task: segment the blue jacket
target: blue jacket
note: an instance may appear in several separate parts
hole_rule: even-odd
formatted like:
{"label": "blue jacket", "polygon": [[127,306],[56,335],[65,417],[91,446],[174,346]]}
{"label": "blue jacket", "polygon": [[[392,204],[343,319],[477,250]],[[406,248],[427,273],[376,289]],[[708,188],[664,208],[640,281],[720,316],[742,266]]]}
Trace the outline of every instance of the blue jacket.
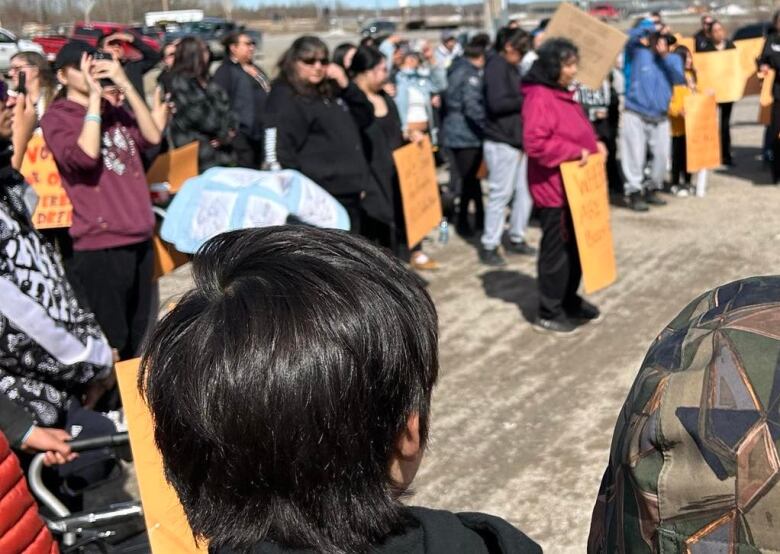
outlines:
{"label": "blue jacket", "polygon": [[627,58],[631,65],[630,81],[627,85],[625,100],[625,108],[648,118],[661,120],[667,117],[669,103],[672,96],[672,87],[676,84],[685,84],[685,80],[682,59],[675,55],[660,56],[639,42],[645,31],[641,29],[632,29],[626,49]]}
{"label": "blue jacket", "polygon": [[486,115],[484,105],[482,71],[471,63],[464,59],[452,63],[452,70],[448,76],[449,86],[444,99],[445,112],[441,132],[441,143],[450,148],[476,148],[481,147]]}
{"label": "blue jacket", "polygon": [[435,88],[430,76],[424,72],[409,72],[401,69],[396,75],[396,94],[395,101],[401,121],[403,131],[407,130],[409,102],[409,89],[416,88],[425,97],[426,101],[425,107],[428,118],[429,130],[432,142],[437,144],[437,131],[430,98],[435,94]]}

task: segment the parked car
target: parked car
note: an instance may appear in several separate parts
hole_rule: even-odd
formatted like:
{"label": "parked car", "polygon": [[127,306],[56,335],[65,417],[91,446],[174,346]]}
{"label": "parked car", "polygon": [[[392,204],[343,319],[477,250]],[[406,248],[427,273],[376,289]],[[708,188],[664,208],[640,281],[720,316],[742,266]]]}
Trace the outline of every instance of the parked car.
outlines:
{"label": "parked car", "polygon": [[391,35],[396,32],[397,27],[394,22],[383,20],[378,20],[370,23],[361,30],[361,35],[365,37],[374,37]]}
{"label": "parked car", "polygon": [[592,16],[605,21],[615,21],[620,19],[621,15],[620,11],[614,6],[608,3],[602,3],[598,4],[592,4],[587,12]]}
{"label": "parked car", "polygon": [[220,18],[212,17],[204,17],[201,21],[181,23],[178,31],[165,34],[166,41],[173,40],[187,36],[197,36],[206,42],[212,55],[212,59],[220,59],[224,57],[224,50],[221,40],[228,33],[239,30],[243,30],[243,26],[238,25],[234,22]]}
{"label": "parked car", "polygon": [[767,35],[772,26],[771,22],[766,21],[763,22],[751,24],[738,28],[734,33],[732,37],[732,41],[756,38],[761,38]]}
{"label": "parked car", "polygon": [[[83,41],[95,47],[100,37],[119,32],[131,32],[140,37],[142,41],[156,50],[160,49],[161,41],[155,37],[144,34],[127,25],[107,22],[96,22],[88,24],[81,22],[76,22],[70,36],[57,35],[37,37],[32,40],[42,47],[44,55],[52,62],[61,48],[71,39]],[[129,59],[137,59],[141,55],[129,45],[125,45],[126,55]]]}
{"label": "parked car", "polygon": [[40,54],[44,54],[43,48],[39,45],[32,41],[18,38],[11,32],[0,27],[0,72],[4,73],[10,68],[10,58],[20,51],[29,51],[36,52]]}

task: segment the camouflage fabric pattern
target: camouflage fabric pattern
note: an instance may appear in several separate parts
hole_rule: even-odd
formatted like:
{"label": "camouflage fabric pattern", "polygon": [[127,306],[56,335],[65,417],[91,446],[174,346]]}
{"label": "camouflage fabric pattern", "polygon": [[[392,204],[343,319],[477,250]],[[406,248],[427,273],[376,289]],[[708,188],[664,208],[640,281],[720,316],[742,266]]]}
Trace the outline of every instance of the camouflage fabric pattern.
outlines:
{"label": "camouflage fabric pattern", "polygon": [[780,553],[780,366],[780,277],[756,277],[728,284],[702,295],[683,310],[661,333],[650,348],[617,422],[611,450],[610,464],[604,476],[593,519],[588,549],[591,553],[688,553],[693,554]]}

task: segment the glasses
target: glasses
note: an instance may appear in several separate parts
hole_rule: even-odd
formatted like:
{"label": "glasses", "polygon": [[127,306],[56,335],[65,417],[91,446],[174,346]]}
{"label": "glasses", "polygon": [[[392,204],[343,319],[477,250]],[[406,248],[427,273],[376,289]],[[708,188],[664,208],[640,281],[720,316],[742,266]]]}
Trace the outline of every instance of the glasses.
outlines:
{"label": "glasses", "polygon": [[312,66],[318,63],[318,62],[322,65],[328,65],[329,61],[327,57],[319,58],[314,57],[310,58],[300,58],[299,61],[304,64]]}
{"label": "glasses", "polygon": [[252,46],[252,47],[256,46],[256,42],[253,40],[249,40],[251,41],[242,41],[240,44],[248,46]]}

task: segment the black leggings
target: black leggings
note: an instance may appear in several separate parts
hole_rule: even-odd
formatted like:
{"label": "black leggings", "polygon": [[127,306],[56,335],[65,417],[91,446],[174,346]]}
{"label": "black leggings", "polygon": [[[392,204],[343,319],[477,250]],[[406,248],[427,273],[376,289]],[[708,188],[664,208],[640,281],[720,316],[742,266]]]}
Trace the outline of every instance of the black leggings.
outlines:
{"label": "black leggings", "polygon": [[543,319],[557,319],[579,308],[582,300],[577,293],[582,273],[571,213],[568,207],[561,208],[538,208],[538,215],[543,233],[540,248],[538,262],[539,315]]}
{"label": "black leggings", "polygon": [[723,103],[718,105],[720,110],[720,128],[721,150],[722,163],[727,164],[731,163],[732,159],[731,154],[731,143],[730,122],[733,105],[733,103]]}
{"label": "black leggings", "polygon": [[672,158],[671,185],[679,185],[682,177],[684,185],[691,185],[691,174],[687,172],[686,136],[681,136],[672,137]]}
{"label": "black leggings", "polygon": [[482,148],[464,148],[452,149],[458,173],[461,179],[460,205],[458,215],[458,225],[467,224],[469,204],[473,201],[475,205],[476,223],[477,228],[483,227],[484,219],[484,211],[480,179],[477,177],[483,158]]}

